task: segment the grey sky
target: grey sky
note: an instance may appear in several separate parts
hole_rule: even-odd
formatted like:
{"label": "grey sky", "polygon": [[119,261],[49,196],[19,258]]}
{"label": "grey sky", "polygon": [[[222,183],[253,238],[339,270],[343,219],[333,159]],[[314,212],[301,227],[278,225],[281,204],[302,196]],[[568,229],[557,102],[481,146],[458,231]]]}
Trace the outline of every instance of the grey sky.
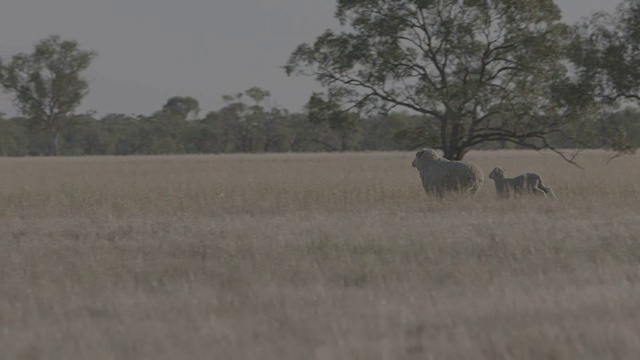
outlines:
{"label": "grey sky", "polygon": [[[78,40],[83,48],[98,50],[99,55],[86,74],[91,81],[91,91],[79,110],[96,110],[101,115],[108,113],[148,114],[159,109],[170,96],[191,96],[199,100],[204,112],[219,108],[221,95],[239,92],[253,86],[259,86],[270,90],[274,102],[295,111],[300,110],[313,89],[317,87],[311,79],[286,76],[280,67],[299,43],[311,41],[325,29],[336,25],[333,15],[335,1],[321,0],[110,0],[3,0],[0,15],[0,56],[6,58],[19,51],[31,51],[34,42],[53,33]],[[556,0],[566,20],[571,23],[596,10],[612,11],[618,1],[602,0]],[[0,99],[0,111],[11,115],[15,114],[9,95],[1,94]]]}

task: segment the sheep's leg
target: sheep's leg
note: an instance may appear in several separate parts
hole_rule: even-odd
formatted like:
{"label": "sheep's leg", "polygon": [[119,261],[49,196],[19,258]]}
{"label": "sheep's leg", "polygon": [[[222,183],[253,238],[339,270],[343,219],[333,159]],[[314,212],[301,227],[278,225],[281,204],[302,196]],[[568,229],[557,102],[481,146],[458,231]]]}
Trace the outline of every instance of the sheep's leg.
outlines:
{"label": "sheep's leg", "polygon": [[476,184],[471,188],[469,192],[472,199],[476,197],[478,193],[480,186]]}

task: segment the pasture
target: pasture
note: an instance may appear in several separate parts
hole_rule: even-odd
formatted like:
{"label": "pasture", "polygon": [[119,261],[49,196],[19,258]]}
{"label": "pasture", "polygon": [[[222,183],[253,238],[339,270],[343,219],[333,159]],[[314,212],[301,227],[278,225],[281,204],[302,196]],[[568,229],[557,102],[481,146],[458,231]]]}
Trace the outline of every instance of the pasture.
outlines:
{"label": "pasture", "polygon": [[[436,200],[426,198],[416,169],[410,165],[415,153],[374,153],[65,158],[0,158],[0,348],[5,359],[555,359],[636,359],[640,351],[640,155],[622,157],[606,165],[606,153],[586,152],[577,159],[585,171],[571,166],[553,154],[524,151],[471,152],[466,159],[479,165],[485,174],[485,184],[476,198]],[[498,201],[488,172],[499,164],[515,175],[527,170],[538,171],[559,198],[555,203],[541,199]]]}

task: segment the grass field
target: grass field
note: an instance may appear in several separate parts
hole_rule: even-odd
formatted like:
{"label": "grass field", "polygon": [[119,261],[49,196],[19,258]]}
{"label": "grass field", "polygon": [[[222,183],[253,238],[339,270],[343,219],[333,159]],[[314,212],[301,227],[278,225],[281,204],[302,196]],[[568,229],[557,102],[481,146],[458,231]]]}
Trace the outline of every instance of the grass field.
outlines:
{"label": "grass field", "polygon": [[414,153],[317,154],[75,158],[1,158],[0,168],[0,357],[8,359],[577,359],[637,359],[640,353],[640,155],[627,156],[605,165],[606,155],[598,152],[585,153],[577,160],[587,169],[579,170],[551,154],[519,151],[471,152],[466,159],[480,165],[486,176],[494,165],[503,165],[514,175],[525,170],[536,170],[554,190],[560,201],[496,201],[493,182],[487,179],[477,199],[429,200],[424,194],[416,170],[410,166]]}

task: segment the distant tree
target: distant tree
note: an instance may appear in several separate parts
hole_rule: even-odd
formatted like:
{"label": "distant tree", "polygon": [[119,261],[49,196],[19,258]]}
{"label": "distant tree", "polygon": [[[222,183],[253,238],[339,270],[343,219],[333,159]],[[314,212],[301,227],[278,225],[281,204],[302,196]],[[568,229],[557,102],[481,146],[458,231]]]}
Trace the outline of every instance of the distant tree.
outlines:
{"label": "distant tree", "polygon": [[253,100],[255,104],[259,104],[266,100],[266,99],[270,98],[271,94],[268,90],[260,88],[261,87],[252,87],[246,90],[245,90],[243,94]]}
{"label": "distant tree", "polygon": [[231,137],[229,133],[229,129],[226,128],[224,121],[219,111],[210,111],[200,122],[206,131],[206,137],[202,140],[204,148],[207,148],[206,152],[219,153],[224,153],[229,151],[231,141]]}
{"label": "distant tree", "polygon": [[94,51],[81,50],[77,42],[73,40],[63,40],[57,35],[53,35],[36,43],[31,54],[21,53],[14,55],[7,64],[0,57],[0,83],[6,92],[13,94],[16,106],[24,116],[43,126],[51,138],[50,155],[59,155],[59,136],[66,123],[67,115],[73,112],[87,94],[89,90],[88,82],[82,74],[89,66],[96,55]]}
{"label": "distant tree", "polygon": [[306,114],[298,113],[292,113],[287,116],[285,120],[285,126],[287,134],[285,140],[287,143],[287,150],[294,152],[299,152],[307,150],[307,146],[310,140],[311,127],[314,126],[308,120]]}
{"label": "distant tree", "polygon": [[178,96],[169,98],[163,107],[162,111],[178,117],[183,120],[187,120],[190,116],[193,117],[197,116],[200,111],[199,101],[194,98],[188,96],[184,97]]}
{"label": "distant tree", "polygon": [[148,133],[149,138],[147,150],[147,154],[179,154],[187,152],[182,141],[189,124],[180,116],[162,111],[158,111],[150,116],[141,116],[139,122],[143,130]]}
{"label": "distant tree", "polygon": [[150,122],[143,116],[134,117],[130,115],[110,113],[106,115],[99,120],[99,122],[108,139],[109,153],[116,155],[122,155],[149,154],[154,135],[150,130]]}
{"label": "distant tree", "polygon": [[270,91],[257,87],[253,87],[235,95],[223,95],[226,105],[216,113],[216,117],[220,122],[225,143],[232,144],[232,151],[254,153],[252,152],[281,151],[284,141],[284,135],[283,120],[287,115],[286,111],[275,106],[269,105]]}
{"label": "distant tree", "polygon": [[26,129],[13,119],[6,118],[4,113],[0,112],[0,155],[9,156],[20,156],[26,154],[28,147],[28,136],[25,135]]}
{"label": "distant tree", "polygon": [[239,93],[235,95],[224,95],[223,99],[226,105],[217,112],[221,120],[225,136],[233,146],[232,152],[255,152],[256,132],[258,124],[254,115],[247,104],[242,101],[244,93]]}
{"label": "distant tree", "polygon": [[325,123],[334,131],[340,141],[337,150],[342,151],[353,150],[359,134],[360,118],[360,113],[342,109],[340,101],[345,94],[339,89],[332,89],[325,95],[315,92],[311,96],[306,106],[308,113],[309,119],[312,123],[317,125]]}
{"label": "distant tree", "polygon": [[197,100],[191,97],[176,97],[169,98],[161,109],[146,117],[141,121],[152,135],[151,139],[148,143],[147,152],[151,154],[177,154],[196,151],[193,145],[188,145],[186,138],[192,138],[191,129],[194,124],[190,124],[186,120],[195,120],[200,110],[199,104]]}
{"label": "distant tree", "polygon": [[192,121],[183,132],[180,139],[183,147],[187,153],[195,153],[199,154],[206,153],[220,153],[217,146],[218,142],[218,135],[213,127],[201,120]]}
{"label": "distant tree", "polygon": [[565,104],[554,101],[554,81],[565,74],[562,51],[569,28],[562,23],[560,10],[552,0],[526,1],[503,0],[481,1],[435,0],[337,0],[336,18],[349,29],[339,33],[327,29],[313,44],[301,44],[291,55],[285,67],[287,74],[313,76],[333,94],[338,93],[344,112],[350,109],[385,112],[397,107],[416,112],[436,124],[439,145],[447,159],[461,160],[470,149],[487,142],[505,141],[536,149],[552,147],[547,141],[549,135],[563,131],[564,126],[580,122],[583,118],[577,114],[567,114]]}
{"label": "distant tree", "polygon": [[284,139],[283,121],[288,115],[287,111],[276,106],[271,105],[269,102],[271,94],[268,90],[257,87],[253,87],[245,90],[244,95],[254,102],[246,108],[249,112],[247,120],[255,125],[257,143],[260,147],[262,152],[275,152],[282,151]]}
{"label": "distant tree", "polygon": [[276,107],[271,107],[267,109],[264,109],[262,118],[259,124],[259,130],[263,152],[282,152],[288,150],[287,139],[289,133],[286,127],[287,123],[286,120],[290,115],[287,110]]}
{"label": "distant tree", "polygon": [[62,154],[77,155],[104,155],[109,153],[109,138],[101,123],[94,118],[92,114],[80,114],[71,116],[67,120],[67,125],[61,133],[61,143],[60,145]]}

